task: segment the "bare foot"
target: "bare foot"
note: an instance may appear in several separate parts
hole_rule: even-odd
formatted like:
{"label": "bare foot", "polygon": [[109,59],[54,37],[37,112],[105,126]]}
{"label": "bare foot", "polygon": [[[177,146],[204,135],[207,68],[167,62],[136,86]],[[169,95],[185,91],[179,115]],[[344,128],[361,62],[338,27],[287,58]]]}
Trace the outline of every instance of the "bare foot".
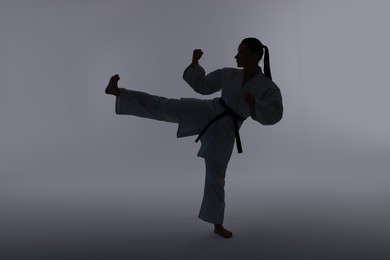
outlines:
{"label": "bare foot", "polygon": [[225,229],[222,225],[223,224],[215,224],[214,233],[215,233],[223,237],[228,239],[232,237],[233,236],[232,232],[229,231]]}
{"label": "bare foot", "polygon": [[119,96],[120,92],[120,91],[118,87],[118,82],[120,78],[118,74],[115,75],[111,77],[109,82],[105,90],[105,93],[108,94],[112,95]]}

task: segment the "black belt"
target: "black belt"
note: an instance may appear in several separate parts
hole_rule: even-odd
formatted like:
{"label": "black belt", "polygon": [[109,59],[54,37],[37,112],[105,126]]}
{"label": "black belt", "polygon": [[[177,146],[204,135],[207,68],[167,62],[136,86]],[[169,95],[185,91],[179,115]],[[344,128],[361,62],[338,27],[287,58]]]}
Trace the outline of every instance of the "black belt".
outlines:
{"label": "black belt", "polygon": [[241,117],[241,116],[234,112],[231,108],[226,105],[222,98],[219,98],[219,101],[225,110],[225,111],[220,114],[219,114],[209,121],[207,125],[204,127],[195,141],[196,142],[198,142],[203,135],[210,126],[217,121],[227,115],[232,117],[233,121],[234,130],[236,141],[236,142],[238,153],[242,153],[242,148],[241,141],[239,133],[238,125],[238,121],[243,122],[246,118]]}

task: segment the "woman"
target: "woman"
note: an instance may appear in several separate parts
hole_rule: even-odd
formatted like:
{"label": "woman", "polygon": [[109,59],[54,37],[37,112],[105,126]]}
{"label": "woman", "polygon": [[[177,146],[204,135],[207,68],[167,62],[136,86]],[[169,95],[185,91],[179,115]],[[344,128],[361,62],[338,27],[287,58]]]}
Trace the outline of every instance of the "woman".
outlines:
{"label": "woman", "polygon": [[[243,121],[249,116],[263,125],[270,125],[275,124],[281,120],[283,113],[282,99],[280,90],[272,80],[269,63],[269,55],[268,48],[255,38],[245,38],[238,47],[238,52],[235,58],[240,69],[230,68],[219,69],[206,75],[204,69],[198,64],[203,53],[200,49],[193,50],[192,63],[184,70],[183,79],[198,93],[206,95],[222,90],[221,97],[210,100],[204,100],[191,98],[171,99],[150,95],[146,93],[118,88],[119,75],[114,75],[110,80],[105,92],[112,95],[116,96],[116,102],[115,109],[117,114],[125,114],[169,122],[178,123],[177,137],[199,135],[197,140],[202,141],[198,156],[205,158],[206,170],[206,176],[204,192],[199,218],[214,225],[214,232],[225,238],[232,238],[232,233],[223,227],[224,211],[225,206],[224,195],[225,176],[228,163],[236,140],[238,152],[243,152],[238,131]],[[264,58],[264,75],[258,63]]]}

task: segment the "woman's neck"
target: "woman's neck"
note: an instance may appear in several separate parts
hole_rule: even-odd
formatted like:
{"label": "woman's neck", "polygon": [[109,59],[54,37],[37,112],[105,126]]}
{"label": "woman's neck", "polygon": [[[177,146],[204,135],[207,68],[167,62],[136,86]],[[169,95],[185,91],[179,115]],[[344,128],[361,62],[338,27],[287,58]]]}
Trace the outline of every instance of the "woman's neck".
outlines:
{"label": "woman's neck", "polygon": [[248,67],[244,68],[244,70],[245,78],[249,79],[251,78],[260,72],[261,72],[261,70],[260,66],[255,66],[253,67]]}

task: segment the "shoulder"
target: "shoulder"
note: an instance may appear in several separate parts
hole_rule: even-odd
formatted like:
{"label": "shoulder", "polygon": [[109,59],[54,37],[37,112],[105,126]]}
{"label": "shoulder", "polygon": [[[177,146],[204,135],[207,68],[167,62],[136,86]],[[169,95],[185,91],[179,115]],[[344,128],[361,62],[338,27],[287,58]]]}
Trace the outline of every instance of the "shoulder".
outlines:
{"label": "shoulder", "polygon": [[258,74],[250,83],[248,87],[254,95],[262,97],[266,94],[269,95],[275,96],[279,96],[281,95],[279,87],[271,80],[264,75],[262,74]]}
{"label": "shoulder", "polygon": [[225,68],[221,68],[213,71],[212,73],[216,72],[226,74],[238,74],[241,70],[242,72],[242,70],[234,68],[224,67]]}
{"label": "shoulder", "polygon": [[241,75],[241,71],[243,70],[233,68],[225,67],[226,68],[222,68],[215,70],[208,74],[210,76],[215,76],[223,80],[232,80],[237,77]]}
{"label": "shoulder", "polygon": [[279,90],[279,88],[274,81],[273,81],[267,77],[263,74],[259,74],[258,77],[256,77],[257,82],[262,85],[268,87],[266,88],[270,88],[274,90]]}
{"label": "shoulder", "polygon": [[220,70],[226,73],[237,74],[241,72],[243,70],[241,69],[227,67],[225,67]]}
{"label": "shoulder", "polygon": [[242,70],[240,69],[226,67],[217,70],[223,78],[227,78],[231,79],[241,75],[242,74]]}

